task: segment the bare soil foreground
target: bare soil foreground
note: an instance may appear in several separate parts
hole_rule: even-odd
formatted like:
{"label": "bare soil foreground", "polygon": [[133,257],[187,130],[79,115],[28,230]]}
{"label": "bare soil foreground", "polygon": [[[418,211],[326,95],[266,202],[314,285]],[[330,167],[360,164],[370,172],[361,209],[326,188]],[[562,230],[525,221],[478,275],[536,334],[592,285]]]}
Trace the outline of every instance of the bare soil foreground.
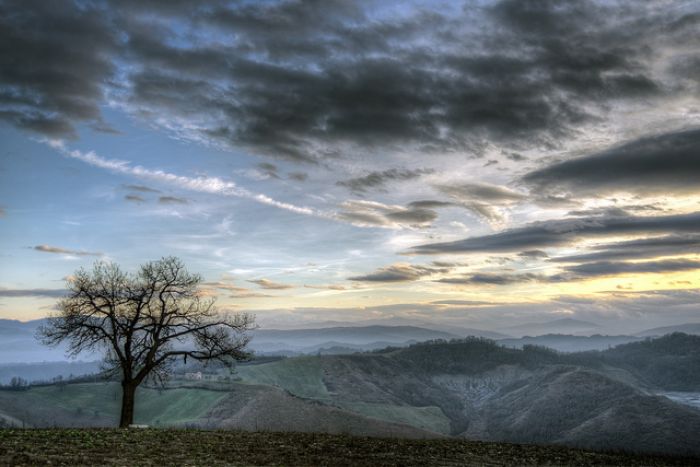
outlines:
{"label": "bare soil foreground", "polygon": [[689,458],[597,452],[550,446],[525,445],[440,439],[424,440],[391,439],[303,433],[142,429],[120,430],[112,429],[0,429],[0,465],[158,465],[214,466],[219,465],[280,465],[337,466],[360,465],[385,466],[457,466],[542,465],[579,466],[595,465],[645,466],[700,465],[700,458]]}

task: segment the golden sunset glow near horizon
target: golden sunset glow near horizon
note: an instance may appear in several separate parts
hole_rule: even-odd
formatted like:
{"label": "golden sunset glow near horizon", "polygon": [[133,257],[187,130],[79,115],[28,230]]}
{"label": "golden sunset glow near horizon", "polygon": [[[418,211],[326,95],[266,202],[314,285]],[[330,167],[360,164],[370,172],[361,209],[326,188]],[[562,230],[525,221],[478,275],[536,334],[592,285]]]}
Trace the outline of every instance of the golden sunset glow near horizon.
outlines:
{"label": "golden sunset glow near horizon", "polygon": [[112,261],[131,272],[147,261],[175,255],[203,277],[202,294],[217,298],[218,309],[253,312],[263,328],[321,327],[333,323],[422,324],[496,330],[519,324],[569,318],[597,323],[606,334],[700,321],[700,45],[697,20],[700,4],[693,1],[454,1],[202,2],[119,2],[2,2],[0,14],[0,318],[27,321],[49,316],[73,273],[98,261]]}

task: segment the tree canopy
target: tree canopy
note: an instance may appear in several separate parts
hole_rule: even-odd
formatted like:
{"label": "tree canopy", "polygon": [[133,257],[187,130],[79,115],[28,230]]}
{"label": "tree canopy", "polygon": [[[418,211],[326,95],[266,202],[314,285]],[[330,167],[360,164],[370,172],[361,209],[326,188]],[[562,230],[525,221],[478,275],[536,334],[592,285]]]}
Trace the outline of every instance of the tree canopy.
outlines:
{"label": "tree canopy", "polygon": [[147,377],[161,381],[169,374],[172,362],[178,358],[202,361],[217,360],[227,364],[250,357],[245,349],[250,337],[245,332],[253,328],[254,318],[247,314],[220,313],[215,307],[215,299],[205,296],[200,286],[202,279],[200,275],[188,272],[182,261],[173,256],[146,263],[134,274],[124,272],[115,263],[100,261],[90,270],[80,269],[67,280],[68,295],[57,302],[59,310],[38,333],[45,344],[56,345],[62,342],[68,343],[70,353],[74,355],[87,350],[99,350],[104,352],[107,370],[121,376],[123,395],[120,426],[127,426],[133,422],[135,390]]}

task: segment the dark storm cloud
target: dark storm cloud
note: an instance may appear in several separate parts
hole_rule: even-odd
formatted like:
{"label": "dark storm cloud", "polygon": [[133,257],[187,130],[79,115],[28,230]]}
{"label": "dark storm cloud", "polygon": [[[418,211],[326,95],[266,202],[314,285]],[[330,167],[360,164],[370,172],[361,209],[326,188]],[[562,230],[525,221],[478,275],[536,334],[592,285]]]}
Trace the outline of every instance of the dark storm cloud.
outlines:
{"label": "dark storm cloud", "polygon": [[117,49],[117,33],[102,8],[86,2],[75,3],[68,1],[57,3],[38,0],[7,0],[0,3],[0,119],[8,121],[19,127],[53,137],[75,137],[75,124],[81,122],[93,123],[104,126],[99,110],[104,98],[103,88],[114,72],[111,56]]}
{"label": "dark storm cloud", "polygon": [[537,55],[538,64],[550,73],[551,83],[563,90],[592,97],[603,95],[610,97],[617,95],[631,96],[647,94],[656,90],[656,85],[647,73],[641,62],[644,58],[643,41],[633,35],[636,28],[646,27],[651,35],[660,27],[666,27],[665,18],[656,16],[653,20],[630,21],[625,25],[629,30],[616,29],[605,15],[634,15],[634,2],[622,2],[619,11],[601,2],[549,0],[506,0],[496,4],[493,10],[501,25],[508,28],[511,40],[523,40],[527,45],[542,48]]}
{"label": "dark storm cloud", "polygon": [[210,0],[194,3],[190,0],[110,0],[110,2],[121,10],[125,11],[164,15],[168,17],[172,15],[181,15],[194,12],[203,13],[215,7],[225,4],[226,0]]}
{"label": "dark storm cloud", "polygon": [[74,250],[60,247],[45,245],[37,245],[32,248],[36,251],[48,253],[61,254],[76,256],[103,256],[103,253],[97,252],[90,252],[79,250]]}
{"label": "dark storm cloud", "polygon": [[521,228],[510,229],[494,234],[468,238],[452,242],[427,244],[414,247],[409,252],[420,254],[427,254],[512,251],[565,246],[584,238],[620,234],[632,234],[688,232],[692,233],[700,231],[700,211],[690,214],[659,216],[596,217],[545,221],[531,224]]}
{"label": "dark storm cloud", "polygon": [[469,265],[466,263],[460,262],[438,261],[432,261],[430,264],[433,266],[441,268],[448,268],[448,269],[460,267],[465,267]]}
{"label": "dark storm cloud", "polygon": [[640,262],[620,262],[604,261],[582,264],[566,268],[567,272],[561,277],[566,278],[568,273],[575,278],[587,278],[601,276],[606,276],[630,273],[661,273],[676,272],[700,269],[700,260],[676,259],[667,260]]}
{"label": "dark storm cloud", "polygon": [[443,201],[435,200],[420,200],[418,201],[410,202],[407,207],[415,208],[432,209],[437,208],[454,206],[455,203]]}
{"label": "dark storm cloud", "polygon": [[538,249],[535,249],[531,250],[527,250],[519,253],[518,256],[525,258],[533,258],[531,259],[540,258],[548,258],[549,256],[546,252]]}
{"label": "dark storm cloud", "polygon": [[594,194],[622,191],[644,194],[700,192],[700,129],[694,129],[642,138],[599,153],[555,164],[527,174],[522,180],[536,190]]}
{"label": "dark storm cloud", "polygon": [[431,209],[410,206],[406,207],[394,205],[388,205],[376,202],[359,200],[349,200],[340,205],[341,209],[337,214],[337,218],[359,225],[369,226],[388,227],[406,226],[415,227],[428,227],[438,216],[437,212]]}
{"label": "dark storm cloud", "polygon": [[[76,121],[98,122],[104,88],[109,88],[130,111],[149,121],[163,121],[184,136],[275,157],[311,162],[353,153],[350,145],[378,151],[411,145],[424,153],[464,150],[477,150],[485,139],[507,144],[533,141],[550,143],[615,100],[647,98],[660,92],[649,60],[664,41],[691,42],[692,27],[683,25],[687,9],[635,9],[636,2],[500,1],[491,6],[445,11],[409,5],[383,14],[384,2],[304,1],[249,2],[140,2],[123,0],[115,3],[18,1],[2,3],[0,117],[51,136],[71,134]],[[177,126],[183,119],[194,125]]]}
{"label": "dark storm cloud", "polygon": [[583,254],[551,258],[551,261],[564,263],[569,262],[596,261],[603,260],[649,258],[664,256],[675,256],[694,253],[700,253],[700,235],[670,235],[661,237],[646,238],[599,245],[589,247],[592,252]]}
{"label": "dark storm cloud", "polygon": [[506,158],[515,162],[520,162],[526,160],[527,160],[527,158],[517,153],[511,153],[506,155]]}
{"label": "dark storm cloud", "polygon": [[535,282],[549,283],[566,282],[572,282],[601,277],[615,276],[623,274],[656,273],[666,273],[687,271],[700,269],[700,260],[674,259],[669,260],[638,262],[622,262],[604,261],[585,263],[565,268],[559,273],[548,275],[532,273],[515,273],[511,271],[495,272],[480,272],[458,277],[441,278],[435,282],[459,285],[508,285]]}
{"label": "dark storm cloud", "polygon": [[439,273],[449,272],[450,268],[424,266],[405,264],[395,264],[379,269],[372,273],[365,275],[351,277],[348,279],[354,281],[377,282],[399,282],[414,281],[424,277]]}
{"label": "dark storm cloud", "polygon": [[354,193],[361,194],[373,189],[376,190],[382,190],[387,183],[395,181],[402,181],[414,179],[424,175],[433,173],[433,169],[418,169],[414,170],[394,168],[382,171],[374,171],[363,176],[340,181],[335,184],[346,187]]}
{"label": "dark storm cloud", "polygon": [[59,298],[65,296],[67,291],[63,289],[43,289],[39,288],[33,289],[10,289],[0,288],[0,297],[13,298],[25,297],[38,298]]}
{"label": "dark storm cloud", "polygon": [[507,285],[521,283],[538,281],[542,280],[545,276],[529,273],[516,274],[510,273],[477,273],[462,277],[450,278],[445,278],[435,281],[437,282],[460,285]]}

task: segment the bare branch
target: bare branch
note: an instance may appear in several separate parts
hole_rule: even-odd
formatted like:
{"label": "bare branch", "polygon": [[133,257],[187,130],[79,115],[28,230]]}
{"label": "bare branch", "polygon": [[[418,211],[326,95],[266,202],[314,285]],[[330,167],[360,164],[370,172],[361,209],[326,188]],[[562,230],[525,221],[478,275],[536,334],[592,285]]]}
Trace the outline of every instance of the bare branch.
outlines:
{"label": "bare branch", "polygon": [[79,270],[67,284],[69,294],[58,302],[58,311],[39,332],[38,336],[47,346],[67,342],[70,353],[74,355],[86,350],[105,349],[105,365],[111,373],[121,372],[124,393],[131,392],[131,401],[123,403],[122,425],[133,418],[133,396],[136,387],[147,378],[162,381],[167,378],[174,359],[184,356],[200,361],[218,360],[228,364],[237,360],[247,359],[249,355],[245,350],[250,338],[245,333],[253,328],[254,317],[246,314],[229,315],[217,313],[213,299],[203,299],[200,292],[201,276],[189,273],[183,263],[178,258],[170,257],[144,264],[135,275],[124,273],[113,263],[97,262],[91,271]]}

